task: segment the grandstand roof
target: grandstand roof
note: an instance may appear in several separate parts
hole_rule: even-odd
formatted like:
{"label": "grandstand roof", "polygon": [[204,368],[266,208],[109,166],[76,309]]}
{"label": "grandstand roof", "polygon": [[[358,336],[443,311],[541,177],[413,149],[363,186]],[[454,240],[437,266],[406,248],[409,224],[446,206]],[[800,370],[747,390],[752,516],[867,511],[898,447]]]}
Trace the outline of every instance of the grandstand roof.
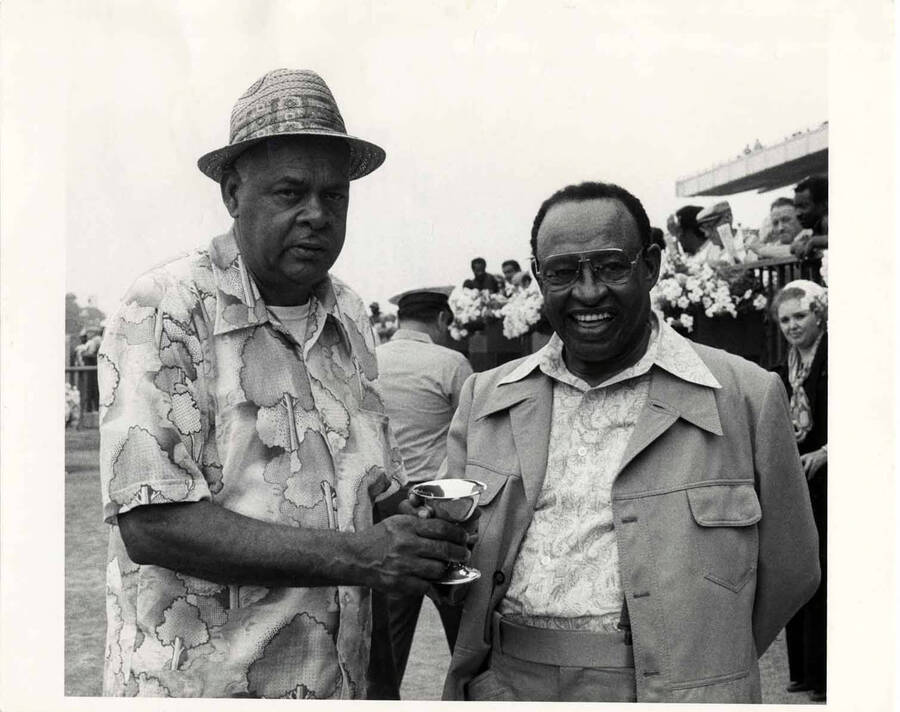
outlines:
{"label": "grandstand roof", "polygon": [[815,174],[828,174],[828,123],[824,122],[818,128],[804,132],[799,132],[777,144],[753,150],[732,160],[675,181],[677,197],[702,196],[722,196],[753,190],[764,192],[794,184],[806,177]]}

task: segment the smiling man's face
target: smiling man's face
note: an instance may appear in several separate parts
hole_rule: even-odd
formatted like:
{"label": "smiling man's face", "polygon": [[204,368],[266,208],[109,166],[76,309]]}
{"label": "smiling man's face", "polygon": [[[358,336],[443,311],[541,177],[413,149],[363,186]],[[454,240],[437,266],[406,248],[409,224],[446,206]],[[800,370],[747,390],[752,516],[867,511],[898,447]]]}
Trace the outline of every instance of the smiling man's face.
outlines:
{"label": "smiling man's face", "polygon": [[244,262],[257,283],[267,303],[274,305],[296,305],[305,303],[315,285],[323,280],[341,252],[345,238],[349,191],[349,156],[347,146],[339,141],[306,137],[286,137],[270,140],[252,148],[238,159],[237,167],[223,178],[222,189],[224,201],[236,223],[236,239]]}
{"label": "smiling man's face", "polygon": [[612,248],[623,250],[630,261],[638,258],[629,278],[621,284],[605,285],[583,264],[578,279],[571,286],[559,288],[541,281],[545,315],[565,346],[563,359],[571,372],[594,385],[637,362],[646,350],[650,332],[650,290],[658,277],[660,262],[659,248],[654,245],[643,247],[636,221],[620,201],[611,198],[558,203],[549,209],[540,226],[536,241],[536,256],[540,266],[548,257],[571,253],[585,253]]}

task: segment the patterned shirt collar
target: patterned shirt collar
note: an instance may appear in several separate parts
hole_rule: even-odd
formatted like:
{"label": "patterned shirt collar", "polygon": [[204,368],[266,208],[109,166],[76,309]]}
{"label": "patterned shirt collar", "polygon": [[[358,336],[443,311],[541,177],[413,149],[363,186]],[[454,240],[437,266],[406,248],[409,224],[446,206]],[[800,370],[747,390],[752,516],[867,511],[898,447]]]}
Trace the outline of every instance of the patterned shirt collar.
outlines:
{"label": "patterned shirt collar", "polygon": [[[684,381],[712,388],[721,388],[719,383],[687,340],[676,332],[654,310],[651,317],[652,331],[646,352],[638,362],[594,387],[603,388],[645,374],[654,366],[661,368]],[[528,357],[499,382],[510,383],[523,379],[536,368],[552,379],[572,386],[582,391],[591,390],[590,386],[582,379],[572,374],[566,366],[563,357],[563,342],[555,332],[544,347]]]}
{"label": "patterned shirt collar", "polygon": [[[253,278],[246,266],[238,248],[232,227],[228,232],[213,239],[210,244],[209,251],[216,291],[216,309],[214,334],[218,335],[240,329],[256,326],[265,322],[275,323],[276,319],[269,311]],[[316,337],[321,331],[321,326],[330,315],[339,326],[343,337],[350,343],[345,319],[352,319],[342,309],[332,278],[328,276],[314,287],[310,300],[307,339],[307,346],[311,345],[309,336]]]}
{"label": "patterned shirt collar", "polygon": [[426,343],[433,343],[433,341],[429,335],[415,330],[401,328],[396,331],[391,338],[390,341],[403,340],[411,340]]}

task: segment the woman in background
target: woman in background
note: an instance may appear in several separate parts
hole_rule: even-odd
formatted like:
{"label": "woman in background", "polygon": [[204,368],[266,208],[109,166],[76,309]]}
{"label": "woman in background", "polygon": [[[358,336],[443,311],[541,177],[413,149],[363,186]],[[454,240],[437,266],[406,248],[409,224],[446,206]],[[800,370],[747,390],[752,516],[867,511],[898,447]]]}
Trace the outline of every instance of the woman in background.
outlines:
{"label": "woman in background", "polygon": [[827,472],[827,345],[825,288],[806,280],[797,280],[787,284],[774,298],[771,310],[789,346],[786,363],[779,370],[790,397],[790,406],[797,444],[808,483],[813,513],[819,535],[819,550],[822,578],[818,591],[787,625],[786,631],[790,676],[789,692],[808,691],[811,701],[824,701],[826,695]]}

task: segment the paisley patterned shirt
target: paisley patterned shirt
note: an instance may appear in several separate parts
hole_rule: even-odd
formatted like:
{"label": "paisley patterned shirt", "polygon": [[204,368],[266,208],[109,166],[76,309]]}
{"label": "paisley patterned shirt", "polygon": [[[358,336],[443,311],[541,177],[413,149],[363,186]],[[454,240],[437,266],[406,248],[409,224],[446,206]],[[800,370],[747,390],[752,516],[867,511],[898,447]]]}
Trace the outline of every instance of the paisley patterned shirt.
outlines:
{"label": "paisley patterned shirt", "polygon": [[519,380],[537,367],[553,380],[553,398],[547,469],[541,492],[536,500],[534,516],[520,547],[506,595],[499,608],[502,615],[525,625],[573,630],[615,631],[623,604],[611,499],[612,486],[629,439],[648,397],[652,367],[660,367],[687,381],[717,388],[721,386],[687,342],[654,313],[652,320],[652,334],[645,355],[635,364],[593,388],[570,372],[563,361],[563,343],[555,333],[547,345],[509,374],[503,382]]}
{"label": "paisley patterned shirt", "polygon": [[98,363],[101,395],[101,469],[104,518],[111,525],[106,588],[108,626],[103,690],[105,695],[330,698],[364,698],[371,623],[369,591],[358,587],[284,588],[221,585],[156,566],[135,564],[128,556],[116,525],[117,516],[139,505],[206,500],[246,516],[282,525],[352,531],[372,526],[372,502],[395,491],[404,481],[401,460],[393,444],[376,385],[377,369],[371,328],[362,301],[336,278],[325,279],[311,297],[304,341],[300,344],[266,307],[240,255],[232,233],[215,238],[209,246],[149,272],[136,282],[108,327]]}

